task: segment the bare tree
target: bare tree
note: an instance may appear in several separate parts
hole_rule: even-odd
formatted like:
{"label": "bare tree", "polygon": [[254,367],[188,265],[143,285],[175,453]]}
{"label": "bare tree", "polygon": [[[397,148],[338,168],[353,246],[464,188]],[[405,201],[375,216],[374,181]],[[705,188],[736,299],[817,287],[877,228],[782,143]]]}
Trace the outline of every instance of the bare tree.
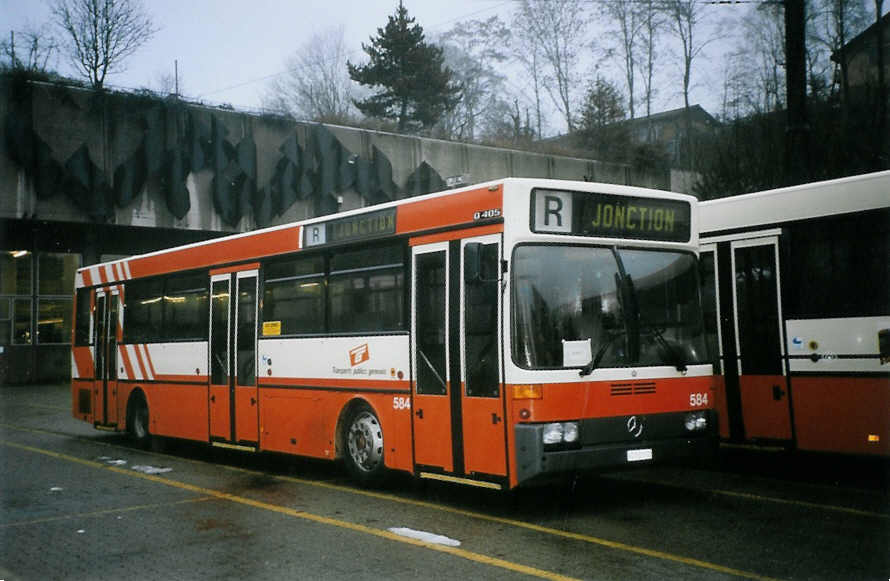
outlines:
{"label": "bare tree", "polygon": [[79,72],[86,77],[94,88],[102,89],[106,76],[122,70],[124,61],[154,36],[157,30],[139,0],[52,0],[51,5],[52,19],[64,33],[67,40],[68,55]]}
{"label": "bare tree", "polygon": [[839,84],[842,103],[846,105],[850,99],[850,91],[848,74],[849,65],[847,55],[843,48],[851,38],[866,27],[868,19],[864,4],[857,0],[819,0],[814,7],[814,24],[815,32],[810,37],[824,47],[829,53],[833,54],[838,69],[833,77],[833,85]]}
{"label": "bare tree", "polygon": [[609,0],[603,4],[602,8],[607,17],[611,19],[618,28],[618,52],[620,57],[625,79],[625,86],[627,90],[628,110],[630,119],[634,119],[636,99],[635,91],[636,69],[638,62],[637,50],[638,43],[646,39],[640,37],[640,33],[645,25],[645,14],[640,8],[645,8],[645,4],[637,4],[623,0]]}
{"label": "bare tree", "polygon": [[781,5],[765,4],[759,5],[742,20],[741,27],[743,32],[740,51],[749,55],[745,63],[747,67],[746,73],[748,93],[746,97],[746,107],[748,112],[763,113],[779,110],[784,106],[786,93],[785,74],[786,53],[784,11]]}
{"label": "bare tree", "polygon": [[174,63],[174,70],[159,71],[155,73],[155,81],[151,89],[163,95],[172,95],[178,98],[184,93],[187,93],[181,72],[179,70],[178,63]]}
{"label": "bare tree", "polygon": [[544,119],[541,100],[541,94],[544,76],[543,69],[544,63],[541,55],[542,51],[536,37],[520,25],[522,21],[521,13],[516,13],[513,18],[514,30],[512,47],[519,61],[528,77],[533,91],[535,114],[535,126],[537,135],[540,139],[542,134]]}
{"label": "bare tree", "polygon": [[520,0],[514,21],[523,32],[540,52],[535,51],[535,55],[541,54],[549,66],[551,77],[544,85],[554,104],[565,119],[569,134],[575,130],[575,123],[573,112],[575,97],[575,91],[579,84],[576,69],[579,58],[579,48],[586,46],[584,39],[587,21],[583,0]]}
{"label": "bare tree", "polygon": [[658,9],[656,0],[641,0],[640,7],[642,14],[642,22],[639,33],[639,42],[641,53],[641,73],[643,85],[643,101],[645,106],[647,121],[647,141],[651,143],[654,137],[650,120],[652,103],[655,96],[654,77],[656,62],[656,52],[657,40],[663,29],[662,13]]}
{"label": "bare tree", "polygon": [[699,27],[704,17],[703,10],[706,0],[665,0],[664,5],[664,10],[667,15],[670,29],[676,38],[680,41],[682,52],[681,57],[683,69],[683,91],[685,114],[685,133],[687,144],[687,159],[688,167],[692,168],[695,157],[693,149],[689,97],[693,64],[711,39],[699,40]]}
{"label": "bare tree", "polygon": [[47,31],[45,26],[37,29],[30,28],[20,32],[16,35],[14,31],[10,31],[10,39],[0,42],[0,51],[8,61],[8,68],[43,73],[47,72],[50,61],[58,48],[58,41]]}
{"label": "bare tree", "polygon": [[286,112],[296,117],[323,122],[342,123],[352,118],[354,111],[352,100],[355,96],[355,85],[349,76],[345,64],[348,56],[344,36],[344,28],[340,26],[315,34],[300,46],[296,52],[287,59],[287,72],[270,83],[264,104],[268,108]]}
{"label": "bare tree", "polygon": [[459,23],[441,36],[441,44],[443,48],[446,65],[453,71],[455,80],[461,84],[462,98],[455,108],[443,117],[456,129],[454,138],[471,140],[477,138],[477,125],[484,122],[489,111],[507,103],[499,97],[504,94],[504,76],[498,72],[498,66],[507,60],[506,46],[510,37],[510,32],[499,17],[495,16],[483,21],[472,20]]}

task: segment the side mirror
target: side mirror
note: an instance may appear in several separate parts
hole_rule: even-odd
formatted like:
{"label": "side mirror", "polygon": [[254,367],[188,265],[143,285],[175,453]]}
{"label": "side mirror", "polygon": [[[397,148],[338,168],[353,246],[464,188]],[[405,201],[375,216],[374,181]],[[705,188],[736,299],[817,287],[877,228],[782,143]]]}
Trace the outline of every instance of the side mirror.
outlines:
{"label": "side mirror", "polygon": [[890,329],[883,329],[878,332],[879,352],[881,364],[890,363]]}
{"label": "side mirror", "polygon": [[464,283],[474,283],[482,281],[481,264],[482,243],[472,242],[465,245],[463,254],[464,262]]}

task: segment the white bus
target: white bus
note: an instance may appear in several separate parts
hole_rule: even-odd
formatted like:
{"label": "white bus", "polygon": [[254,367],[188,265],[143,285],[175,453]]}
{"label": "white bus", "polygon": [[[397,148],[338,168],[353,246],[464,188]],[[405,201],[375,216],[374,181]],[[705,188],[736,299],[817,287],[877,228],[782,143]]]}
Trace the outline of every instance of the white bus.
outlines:
{"label": "white bus", "polygon": [[713,351],[720,353],[716,371],[722,372],[725,384],[718,401],[722,438],[735,442],[771,444],[803,450],[882,456],[890,456],[890,363],[888,359],[890,319],[890,171],[701,202],[701,253],[707,327]]}

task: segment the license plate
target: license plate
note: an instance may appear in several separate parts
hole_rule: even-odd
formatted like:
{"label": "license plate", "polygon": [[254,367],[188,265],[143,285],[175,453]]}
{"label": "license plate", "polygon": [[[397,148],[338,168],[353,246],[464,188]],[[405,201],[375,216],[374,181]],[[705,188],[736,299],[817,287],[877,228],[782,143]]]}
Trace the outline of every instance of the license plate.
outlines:
{"label": "license plate", "polygon": [[653,458],[653,454],[652,449],[638,449],[634,450],[627,450],[627,462],[633,462],[650,460]]}

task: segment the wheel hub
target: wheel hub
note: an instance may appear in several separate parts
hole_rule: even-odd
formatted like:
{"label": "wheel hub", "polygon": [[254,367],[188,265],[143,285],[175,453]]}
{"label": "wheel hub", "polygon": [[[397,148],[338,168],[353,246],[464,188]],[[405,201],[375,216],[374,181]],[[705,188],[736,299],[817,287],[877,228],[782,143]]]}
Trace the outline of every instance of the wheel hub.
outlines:
{"label": "wheel hub", "polygon": [[350,456],[357,467],[366,472],[371,472],[381,462],[383,453],[383,446],[382,431],[376,418],[368,412],[363,412],[357,416],[350,427],[348,434],[348,447]]}

